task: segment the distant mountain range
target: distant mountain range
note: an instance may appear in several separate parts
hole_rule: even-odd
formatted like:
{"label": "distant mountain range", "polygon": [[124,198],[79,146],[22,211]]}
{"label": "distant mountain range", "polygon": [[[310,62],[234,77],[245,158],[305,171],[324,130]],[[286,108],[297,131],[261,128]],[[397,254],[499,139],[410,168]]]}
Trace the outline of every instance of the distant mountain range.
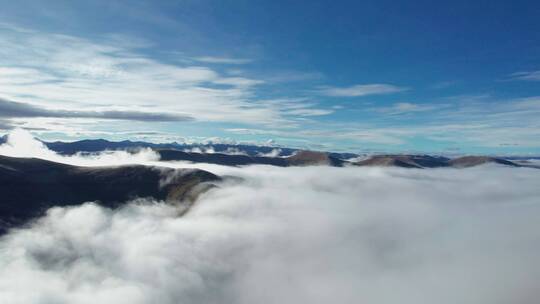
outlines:
{"label": "distant mountain range", "polygon": [[[156,150],[177,150],[187,152],[196,152],[208,154],[213,153],[219,153],[233,155],[244,155],[258,157],[263,156],[280,157],[291,156],[301,149],[283,147],[240,144],[227,144],[219,143],[197,144],[188,144],[172,142],[173,143],[152,143],[141,141],[132,141],[128,140],[115,142],[102,139],[90,139],[71,142],[64,142],[60,141],[50,142],[42,141],[48,148],[60,154],[66,155],[70,155],[81,152],[84,153],[90,153],[99,152],[107,150],[135,150],[143,148],[150,148]],[[359,156],[358,154],[350,153],[330,153],[331,157],[342,159],[347,159]],[[7,134],[0,138],[0,144],[7,142]]]}
{"label": "distant mountain range", "polygon": [[[289,148],[266,146],[219,144],[194,144],[164,143],[160,144],[129,140],[116,142],[101,139],[70,142],[43,142],[49,149],[64,155],[71,155],[77,153],[95,153],[110,150],[124,150],[134,152],[144,148],[150,148],[159,154],[161,161],[187,161],[197,163],[207,163],[231,166],[237,166],[257,164],[278,166],[283,167],[295,166],[326,165],[339,167],[346,166],[387,166],[407,168],[435,168],[444,167],[465,168],[490,163],[518,167],[522,166],[531,167],[538,167],[533,164],[529,164],[518,158],[514,161],[498,157],[480,156],[465,156],[452,159],[444,156],[392,154],[366,156],[361,161],[354,161],[361,155],[350,153],[338,153],[309,151]],[[0,139],[0,144],[6,141],[6,135]]]}
{"label": "distant mountain range", "polygon": [[245,145],[241,144],[237,145],[227,144],[183,144],[174,142],[172,143],[152,143],[140,141],[123,141],[115,142],[102,139],[96,139],[94,140],[84,140],[73,142],[63,142],[59,141],[53,142],[44,142],[48,148],[59,153],[68,155],[80,152],[97,152],[107,150],[125,150],[145,148],[158,149],[168,149],[184,151],[202,151],[200,152],[210,151],[213,153],[236,154],[240,154],[252,156],[262,156],[264,155],[283,156],[291,155],[297,150],[288,148],[279,148],[268,146]]}
{"label": "distant mountain range", "polygon": [[298,150],[293,155],[285,157],[271,157],[255,156],[215,153],[207,153],[185,152],[177,150],[165,149],[159,149],[155,151],[160,155],[160,159],[164,161],[188,161],[196,163],[207,163],[231,166],[251,165],[255,164],[264,165],[270,165],[283,167],[296,166],[322,165],[337,166],[342,166],[346,162],[328,153],[320,152]]}
{"label": "distant mountain range", "polygon": [[0,192],[2,196],[0,203],[0,234],[10,227],[23,223],[30,219],[42,215],[49,207],[77,205],[86,202],[97,202],[101,205],[111,208],[116,208],[130,199],[139,198],[151,198],[171,203],[184,202],[188,208],[200,193],[208,189],[221,180],[218,176],[202,170],[192,169],[174,169],[144,166],[140,165],[111,167],[79,167],[32,158],[17,158],[0,156]]}

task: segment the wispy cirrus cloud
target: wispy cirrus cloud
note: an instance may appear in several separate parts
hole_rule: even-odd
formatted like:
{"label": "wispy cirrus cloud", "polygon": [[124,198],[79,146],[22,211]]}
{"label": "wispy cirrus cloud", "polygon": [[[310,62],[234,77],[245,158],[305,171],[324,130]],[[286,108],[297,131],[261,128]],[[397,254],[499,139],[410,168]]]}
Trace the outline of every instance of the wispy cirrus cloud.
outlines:
{"label": "wispy cirrus cloud", "polygon": [[527,71],[517,72],[510,75],[510,78],[514,80],[519,80],[536,81],[540,81],[540,70],[535,70],[537,71]]}
{"label": "wispy cirrus cloud", "polygon": [[[0,42],[3,46],[0,50],[0,98],[47,109],[55,109],[55,114],[43,111],[38,115],[49,117],[58,116],[74,118],[85,117],[147,121],[185,121],[189,118],[202,122],[224,122],[248,124],[285,126],[295,124],[299,118],[309,115],[321,115],[329,110],[318,109],[316,103],[302,104],[303,112],[292,111],[288,105],[281,108],[279,104],[269,104],[258,100],[256,87],[266,82],[258,78],[224,74],[202,63],[221,63],[234,64],[247,63],[249,59],[237,59],[221,57],[199,57],[199,64],[193,64],[193,61],[176,64],[165,62],[140,52],[140,48],[151,48],[151,44],[132,43],[129,37],[116,36],[112,39],[102,39],[98,42],[79,37],[42,32],[0,25]],[[31,109],[35,118],[37,109]]]}
{"label": "wispy cirrus cloud", "polygon": [[422,104],[406,102],[399,102],[391,105],[392,106],[374,108],[373,110],[380,113],[392,115],[397,115],[410,113],[414,113],[431,111],[441,109],[447,106],[446,104]]}
{"label": "wispy cirrus cloud", "polygon": [[[485,94],[480,95],[462,95],[443,98],[432,104],[403,102],[384,107],[365,108],[365,113],[372,113],[373,119],[360,122],[348,123],[331,122],[322,127],[316,123],[307,128],[300,128],[285,130],[254,128],[231,128],[225,131],[235,134],[272,136],[278,138],[292,138],[297,142],[325,142],[329,149],[337,149],[345,143],[350,146],[352,151],[362,151],[367,146],[379,146],[385,151],[403,151],[404,147],[413,146],[416,138],[436,143],[440,146],[457,147],[465,149],[472,147],[490,149],[505,147],[516,147],[534,149],[540,148],[540,123],[538,119],[540,112],[540,97],[534,96],[526,98],[499,100]],[[428,112],[430,115],[412,115],[412,114]],[[378,117],[377,113],[385,117],[384,122]],[[415,123],[408,123],[409,118]]]}
{"label": "wispy cirrus cloud", "polygon": [[356,97],[372,95],[380,95],[396,93],[402,92],[408,90],[408,88],[404,87],[397,86],[389,84],[360,84],[347,87],[340,87],[326,86],[320,88],[319,93],[323,95],[335,97]]}
{"label": "wispy cirrus cloud", "polygon": [[317,103],[309,100],[308,98],[283,98],[281,99],[264,100],[259,101],[273,107],[284,115],[289,116],[297,116],[301,117],[316,116],[321,116],[330,114],[335,111],[332,109],[325,109],[317,107]]}
{"label": "wispy cirrus cloud", "polygon": [[236,65],[247,64],[253,62],[253,59],[241,58],[219,57],[209,56],[203,56],[201,57],[193,57],[193,59],[197,61],[206,63],[223,64],[231,64]]}

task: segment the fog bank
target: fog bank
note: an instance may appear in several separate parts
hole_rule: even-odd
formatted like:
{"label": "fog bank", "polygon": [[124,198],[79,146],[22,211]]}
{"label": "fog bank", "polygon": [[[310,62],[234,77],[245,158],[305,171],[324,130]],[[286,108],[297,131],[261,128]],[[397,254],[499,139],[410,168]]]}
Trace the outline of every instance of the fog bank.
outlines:
{"label": "fog bank", "polygon": [[134,202],[114,212],[89,203],[75,208],[54,208],[30,227],[14,231],[0,239],[0,302],[13,303],[406,303],[490,303],[533,303],[540,297],[537,284],[540,279],[540,263],[536,260],[540,253],[540,170],[486,166],[464,170],[452,169],[421,170],[390,168],[339,168],[323,167],[283,168],[264,166],[237,168],[203,165],[204,170],[243,177],[244,182],[228,184],[204,194],[189,213],[179,219],[172,207],[145,201]]}

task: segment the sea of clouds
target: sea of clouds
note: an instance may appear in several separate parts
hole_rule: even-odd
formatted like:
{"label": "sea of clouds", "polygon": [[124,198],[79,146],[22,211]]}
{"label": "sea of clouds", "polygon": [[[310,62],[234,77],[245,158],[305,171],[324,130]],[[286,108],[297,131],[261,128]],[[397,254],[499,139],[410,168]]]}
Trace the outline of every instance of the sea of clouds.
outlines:
{"label": "sea of clouds", "polygon": [[[32,152],[37,156],[73,164],[111,165],[107,160],[119,158],[121,163],[140,163],[173,167],[198,167],[218,174],[242,177],[243,181],[223,185],[204,194],[189,213],[179,218],[174,207],[160,203],[140,200],[132,202],[117,210],[103,208],[91,202],[77,207],[51,209],[29,227],[14,230],[0,238],[0,303],[349,303],[415,303],[462,304],[535,303],[540,297],[540,262],[540,170],[489,165],[467,169],[430,169],[299,167],[284,168],[265,166],[252,166],[237,168],[212,165],[158,162],[153,156],[109,152],[105,155],[63,157],[50,153],[42,146]],[[12,152],[17,150],[17,140],[13,138],[8,143]],[[29,137],[19,136],[20,143],[31,142]],[[0,155],[7,150],[5,145],[0,148]]]}

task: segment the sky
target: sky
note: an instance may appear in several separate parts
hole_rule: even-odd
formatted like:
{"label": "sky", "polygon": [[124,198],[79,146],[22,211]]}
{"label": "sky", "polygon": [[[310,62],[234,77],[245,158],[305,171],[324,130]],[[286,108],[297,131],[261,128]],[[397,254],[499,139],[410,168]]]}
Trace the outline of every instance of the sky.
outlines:
{"label": "sky", "polygon": [[35,1],[0,1],[0,134],[15,128],[26,128],[45,140],[75,140],[85,138],[129,139],[163,142],[213,142],[271,144],[337,152],[400,152],[506,154],[540,154],[540,6],[537,1],[455,1],[441,4],[430,1],[185,1]]}

